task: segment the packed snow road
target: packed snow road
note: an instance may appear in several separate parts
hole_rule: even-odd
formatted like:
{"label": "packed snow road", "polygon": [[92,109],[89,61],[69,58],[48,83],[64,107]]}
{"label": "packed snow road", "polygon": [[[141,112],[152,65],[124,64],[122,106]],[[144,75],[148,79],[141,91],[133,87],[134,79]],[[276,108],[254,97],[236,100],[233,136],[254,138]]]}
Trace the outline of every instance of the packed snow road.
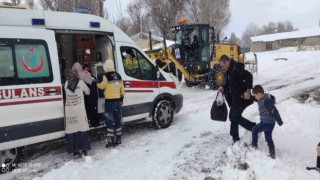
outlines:
{"label": "packed snow road", "polygon": [[[126,126],[122,145],[116,148],[104,149],[104,140],[98,135],[92,143],[92,149],[85,159],[73,159],[66,154],[64,141],[52,144],[46,144],[29,151],[24,161],[25,167],[19,168],[14,172],[0,175],[0,179],[108,179],[112,180],[129,179],[144,179],[148,180],[161,179],[203,179],[207,177],[230,180],[237,179],[254,179],[258,180],[271,179],[320,179],[320,174],[314,171],[306,171],[305,166],[314,166],[316,162],[316,154],[315,149],[320,140],[320,107],[319,102],[314,101],[312,97],[313,91],[320,88],[320,52],[316,51],[309,52],[294,52],[280,53],[276,52],[258,53],[259,73],[254,75],[254,84],[262,84],[268,92],[276,96],[278,109],[285,124],[280,127],[276,125],[273,135],[278,159],[274,160],[268,157],[268,150],[263,134],[259,140],[259,150],[253,150],[247,147],[244,142],[250,143],[250,133],[240,127],[241,143],[233,145],[229,133],[230,122],[221,123],[210,120],[210,108],[216,93],[215,91],[200,89],[196,87],[190,88],[182,87],[182,92],[184,96],[184,106],[180,113],[176,115],[172,124],[168,129],[155,130],[144,124]],[[259,119],[257,103],[245,110],[244,116],[258,123]],[[279,56],[287,58],[287,61],[274,61]],[[306,95],[309,95],[304,99],[300,99]]]}

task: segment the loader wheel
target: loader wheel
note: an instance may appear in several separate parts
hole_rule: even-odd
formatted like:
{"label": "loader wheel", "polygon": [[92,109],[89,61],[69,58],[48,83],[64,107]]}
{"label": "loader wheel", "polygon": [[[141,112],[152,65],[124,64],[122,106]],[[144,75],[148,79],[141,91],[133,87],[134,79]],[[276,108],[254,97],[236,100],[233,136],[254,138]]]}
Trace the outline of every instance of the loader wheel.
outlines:
{"label": "loader wheel", "polygon": [[185,80],[186,85],[187,87],[191,87],[195,84],[187,80]]}
{"label": "loader wheel", "polygon": [[166,100],[160,100],[156,105],[154,108],[153,113],[153,122],[156,129],[165,128],[169,127],[171,124],[173,120],[174,113],[174,109],[172,104],[170,101]]}
{"label": "loader wheel", "polygon": [[6,173],[11,171],[17,167],[17,164],[21,162],[22,156],[23,156],[22,151],[23,148],[19,147],[20,148],[14,148],[7,150],[1,150],[0,153],[0,165],[1,167],[0,174]]}
{"label": "loader wheel", "polygon": [[210,82],[212,89],[216,90],[217,88],[218,90],[218,87],[223,85],[225,80],[224,72],[223,71],[220,65],[218,64],[216,64],[212,67],[214,68],[210,70],[210,74],[211,76],[210,81],[212,82]]}

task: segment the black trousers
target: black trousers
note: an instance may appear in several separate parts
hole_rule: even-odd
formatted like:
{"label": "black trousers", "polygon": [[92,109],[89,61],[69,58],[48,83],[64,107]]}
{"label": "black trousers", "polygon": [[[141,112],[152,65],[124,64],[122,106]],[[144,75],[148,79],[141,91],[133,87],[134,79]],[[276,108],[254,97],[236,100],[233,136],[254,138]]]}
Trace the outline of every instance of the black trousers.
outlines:
{"label": "black trousers", "polygon": [[87,84],[90,90],[90,94],[84,96],[85,104],[86,111],[87,115],[90,125],[91,126],[96,127],[100,125],[98,117],[97,106],[98,95],[97,92],[97,87],[95,82],[94,81],[91,85]]}
{"label": "black trousers", "polygon": [[246,100],[240,97],[233,97],[231,103],[230,109],[229,118],[231,122],[230,130],[230,134],[232,137],[234,142],[240,140],[239,136],[239,132],[238,127],[240,125],[247,130],[252,131],[252,128],[257,124],[255,123],[250,121],[242,116],[242,114],[246,107],[247,107],[253,103],[254,102],[250,100]]}

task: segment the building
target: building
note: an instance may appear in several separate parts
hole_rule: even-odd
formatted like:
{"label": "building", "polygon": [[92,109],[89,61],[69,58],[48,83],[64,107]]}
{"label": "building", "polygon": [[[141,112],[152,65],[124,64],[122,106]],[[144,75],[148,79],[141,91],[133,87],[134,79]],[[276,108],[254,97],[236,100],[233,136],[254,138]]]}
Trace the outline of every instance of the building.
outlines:
{"label": "building", "polygon": [[251,37],[252,42],[250,47],[250,51],[255,52],[259,52],[276,50],[287,47],[292,47],[313,46],[320,46],[320,28],[313,28],[309,29],[305,29],[289,32],[280,33]]}
{"label": "building", "polygon": [[[130,37],[140,48],[144,50],[148,50],[150,49],[149,40],[149,34],[147,33],[140,32]],[[158,37],[154,36],[151,36],[152,40],[152,48],[154,49],[158,49],[162,47],[163,47],[163,38]],[[166,40],[166,43],[167,47],[175,43],[173,42],[175,41]]]}

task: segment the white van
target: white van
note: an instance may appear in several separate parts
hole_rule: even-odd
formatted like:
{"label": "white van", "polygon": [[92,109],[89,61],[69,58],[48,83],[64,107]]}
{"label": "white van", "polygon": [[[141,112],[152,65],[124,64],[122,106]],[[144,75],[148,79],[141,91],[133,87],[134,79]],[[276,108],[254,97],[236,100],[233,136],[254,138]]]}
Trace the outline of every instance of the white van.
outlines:
{"label": "white van", "polygon": [[[114,60],[117,72],[122,76],[126,92],[123,107],[123,122],[140,120],[147,121],[153,121],[157,128],[165,128],[171,125],[174,113],[178,113],[182,107],[183,99],[172,76],[158,69],[155,64],[130,38],[113,24],[102,18],[93,15],[73,13],[11,9],[0,8],[0,144],[0,164],[10,164],[19,160],[21,155],[21,147],[28,145],[65,137],[64,105],[63,100],[63,85],[67,74],[74,62],[78,61],[83,64],[91,64],[94,76],[103,73],[102,65],[106,59],[110,58]],[[104,98],[98,98],[98,113],[103,114],[104,108]]]}

